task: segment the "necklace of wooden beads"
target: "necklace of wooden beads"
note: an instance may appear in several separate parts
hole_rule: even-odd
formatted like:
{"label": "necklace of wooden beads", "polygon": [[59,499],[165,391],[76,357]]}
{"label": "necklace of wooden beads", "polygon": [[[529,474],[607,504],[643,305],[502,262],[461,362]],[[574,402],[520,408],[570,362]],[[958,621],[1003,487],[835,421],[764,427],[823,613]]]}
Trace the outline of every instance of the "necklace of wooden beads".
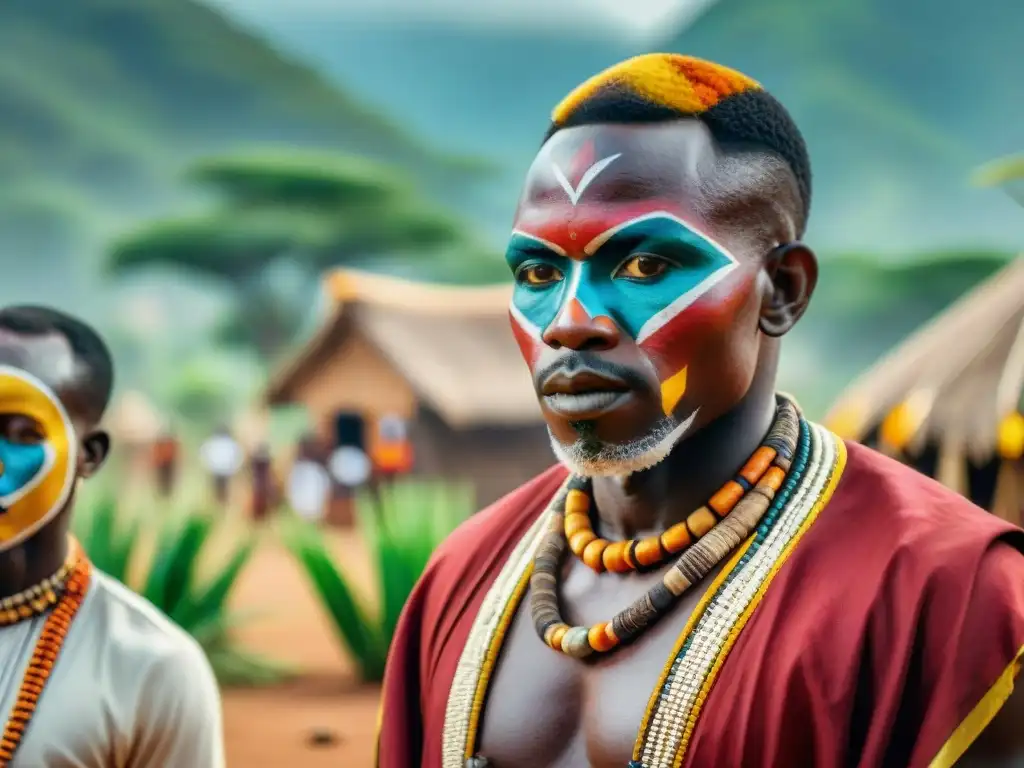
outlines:
{"label": "necklace of wooden beads", "polygon": [[706,534],[722,519],[770,472],[774,474],[773,483],[780,485],[785,473],[774,462],[783,443],[770,433],[762,445],[754,452],[737,475],[711,496],[707,503],[690,514],[685,520],[670,527],[659,536],[612,542],[598,536],[593,529],[591,518],[592,498],[592,485],[589,478],[576,477],[571,480],[565,502],[564,533],[571,551],[597,574],[605,570],[618,573],[656,568],[668,562]]}
{"label": "necklace of wooden beads", "polygon": [[75,541],[71,543],[75,558],[64,583],[62,593],[51,613],[47,616],[0,739],[0,768],[8,768],[36,709],[39,699],[57,661],[73,619],[79,610],[88,590],[91,579],[91,564]]}
{"label": "necklace of wooden beads", "polygon": [[65,561],[57,572],[35,585],[14,595],[3,598],[0,602],[0,627],[14,624],[44,612],[57,603],[65,585],[67,579],[79,556],[78,550],[72,545]]}
{"label": "necklace of wooden beads", "polygon": [[795,472],[801,472],[809,451],[808,433],[795,406],[781,397],[775,420],[765,444],[776,450],[771,465],[754,486],[737,501],[731,512],[683,552],[676,562],[648,592],[609,621],[589,627],[571,626],[562,619],[558,598],[561,564],[569,547],[565,531],[567,493],[555,509],[548,532],[537,552],[530,581],[530,607],[535,630],[548,646],[576,658],[583,658],[595,652],[604,653],[633,641],[668,612],[689,588],[700,581],[720,562],[747,538],[770,509],[784,500],[775,497],[796,459]]}

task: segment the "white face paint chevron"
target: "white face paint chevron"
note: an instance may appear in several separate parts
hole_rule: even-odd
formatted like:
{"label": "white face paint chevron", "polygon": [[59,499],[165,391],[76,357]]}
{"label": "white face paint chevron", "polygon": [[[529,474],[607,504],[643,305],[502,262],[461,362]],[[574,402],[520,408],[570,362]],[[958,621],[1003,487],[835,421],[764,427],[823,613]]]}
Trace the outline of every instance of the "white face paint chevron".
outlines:
{"label": "white face paint chevron", "polygon": [[577,205],[583,193],[604,169],[621,156],[620,152],[596,162],[585,171],[579,181],[578,186],[574,187],[559,166],[553,162],[552,166],[555,177],[568,196],[573,206]]}

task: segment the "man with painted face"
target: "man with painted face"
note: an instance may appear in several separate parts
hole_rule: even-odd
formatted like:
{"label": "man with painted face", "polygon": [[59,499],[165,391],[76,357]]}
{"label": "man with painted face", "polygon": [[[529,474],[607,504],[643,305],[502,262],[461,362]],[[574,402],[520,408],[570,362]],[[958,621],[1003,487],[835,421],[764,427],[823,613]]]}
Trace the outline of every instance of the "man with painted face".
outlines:
{"label": "man with painted face", "polygon": [[98,425],[112,392],[113,366],[105,345],[92,329],[64,314],[42,307],[8,307],[0,309],[0,702],[4,718],[0,740],[0,768],[219,768],[224,765],[219,693],[205,655],[195,642],[148,603],[94,567],[68,531],[78,482],[95,474],[107,456],[110,439]]}
{"label": "man with painted face", "polygon": [[733,70],[689,57],[657,54],[626,61],[580,85],[555,109],[549,133],[528,173],[507,254],[515,283],[510,315],[561,464],[468,521],[441,546],[407,605],[392,647],[384,688],[378,763],[382,768],[592,768],[963,766],[1023,756],[1018,727],[1024,708],[1012,691],[1024,644],[1024,535],[922,476],[805,420],[794,403],[774,392],[780,340],[806,311],[819,271],[814,254],[800,242],[810,208],[811,174],[804,142],[786,110],[753,80]]}

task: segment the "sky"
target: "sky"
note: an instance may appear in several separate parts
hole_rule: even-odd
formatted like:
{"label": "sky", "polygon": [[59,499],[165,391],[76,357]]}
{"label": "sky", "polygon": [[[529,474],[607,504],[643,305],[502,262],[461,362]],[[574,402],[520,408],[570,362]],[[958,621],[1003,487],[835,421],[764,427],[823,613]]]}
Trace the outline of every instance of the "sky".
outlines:
{"label": "sky", "polygon": [[[677,29],[715,0],[287,0],[288,14],[305,15],[350,13],[361,18],[374,17],[391,20],[398,15],[404,21],[444,21],[476,26],[491,26],[550,27],[616,36],[621,39],[624,33],[638,40],[655,40],[666,28]],[[211,4],[229,9],[238,15],[260,17],[281,8],[282,0],[206,0]]]}

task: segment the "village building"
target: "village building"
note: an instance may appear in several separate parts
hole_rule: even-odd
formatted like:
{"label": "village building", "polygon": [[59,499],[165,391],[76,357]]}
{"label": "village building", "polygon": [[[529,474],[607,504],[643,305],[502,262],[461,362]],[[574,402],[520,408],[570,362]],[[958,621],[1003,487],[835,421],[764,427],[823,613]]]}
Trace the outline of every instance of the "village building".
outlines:
{"label": "village building", "polygon": [[350,270],[336,270],[324,279],[333,308],[314,337],[272,377],[266,397],[269,406],[301,405],[320,439],[330,444],[351,443],[373,457],[388,454],[388,440],[395,423],[403,423],[412,461],[411,472],[429,477],[472,482],[479,507],[491,503],[555,462],[529,375],[509,327],[508,312],[511,286],[462,287],[433,285]]}
{"label": "village building", "polygon": [[1024,504],[1024,415],[1021,410],[1024,393],[1024,257],[1017,258],[898,345],[842,393],[826,419],[827,425],[846,438],[862,441],[906,462],[1009,521],[1020,525]]}

